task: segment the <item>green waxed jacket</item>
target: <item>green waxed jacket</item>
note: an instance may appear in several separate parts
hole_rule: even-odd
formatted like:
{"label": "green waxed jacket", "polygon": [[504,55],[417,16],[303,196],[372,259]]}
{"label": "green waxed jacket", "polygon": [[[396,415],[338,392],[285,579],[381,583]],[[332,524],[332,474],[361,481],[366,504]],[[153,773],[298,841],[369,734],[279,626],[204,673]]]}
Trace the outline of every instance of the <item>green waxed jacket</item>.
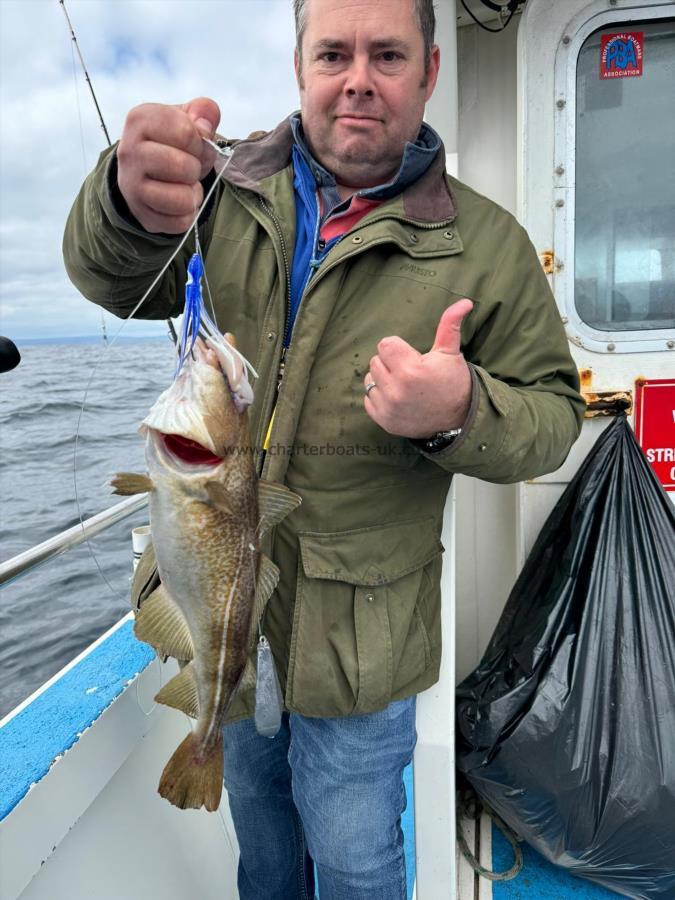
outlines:
{"label": "green waxed jacket", "polygon": [[[277,400],[269,453],[258,456],[264,478],[287,483],[304,501],[274,532],[266,549],[280,568],[282,576],[265,612],[263,629],[273,648],[288,709],[308,715],[330,716],[370,712],[431,686],[437,680],[441,653],[440,603],[441,531],[444,502],[454,472],[497,482],[515,482],[554,470],[562,463],[579,432],[584,408],[562,324],[536,254],[526,233],[508,212],[444,173],[444,148],[426,173],[403,193],[369,212],[330,252],[307,286],[296,321],[279,394],[276,389],[286,317],[295,222],[290,128],[286,120],[272,132],[237,144],[202,233],[207,273],[220,327],[235,334],[240,348],[260,373],[251,417],[252,439],[261,448]],[[365,414],[362,381],[380,338],[397,334],[423,353],[431,348],[442,311],[462,296],[472,299],[474,308],[462,325],[462,347],[474,375],[471,409],[461,436],[447,449],[427,456],[405,439],[388,435]],[[68,220],[63,248],[69,276],[83,294],[119,317],[128,315],[176,246],[177,239],[145,233],[120,216],[111,194],[117,158],[108,150],[85,183]],[[187,253],[174,263],[138,315],[159,319],[181,312]],[[239,696],[230,708],[231,719],[252,713],[252,697]]]}

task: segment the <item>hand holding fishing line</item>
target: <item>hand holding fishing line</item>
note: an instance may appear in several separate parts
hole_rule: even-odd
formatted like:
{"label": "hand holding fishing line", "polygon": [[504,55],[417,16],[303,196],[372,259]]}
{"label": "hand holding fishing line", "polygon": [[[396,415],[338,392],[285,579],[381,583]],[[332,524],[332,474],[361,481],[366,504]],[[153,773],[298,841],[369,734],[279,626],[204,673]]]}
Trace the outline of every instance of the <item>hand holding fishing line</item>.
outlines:
{"label": "hand holding fishing line", "polygon": [[[216,161],[215,169],[216,177],[200,205],[194,209],[189,222],[180,240],[135,306],[124,319],[111,340],[104,345],[93,365],[86,385],[77,421],[73,450],[73,470],[74,498],[80,523],[84,528],[84,519],[80,499],[78,483],[78,453],[82,421],[92,384],[101,364],[113,348],[129,320],[132,320],[159,283],[192,234],[196,235],[196,245],[199,268],[197,280],[198,289],[193,292],[193,299],[199,302],[199,309],[203,310],[201,291],[201,279],[202,273],[210,300],[210,292],[202,264],[197,230],[197,223],[201,214],[206,207],[231,159],[232,151],[221,149],[207,138],[202,136],[201,143],[210,147]],[[104,573],[88,538],[86,543],[99,574],[113,595],[117,593]],[[242,356],[233,348],[233,352],[224,354],[231,360],[238,357],[255,378],[258,374]],[[239,399],[249,403],[245,386]],[[189,306],[189,293],[186,289],[186,302]],[[220,362],[224,372],[229,374]],[[219,359],[224,355],[220,352]],[[247,381],[244,377],[242,384]]]}
{"label": "hand holding fishing line", "polygon": [[468,412],[471,395],[471,373],[460,349],[460,330],[463,319],[474,307],[469,299],[461,299],[448,308],[440,319],[433,346],[428,353],[422,354],[398,336],[385,337],[377,344],[378,353],[371,359],[369,370],[364,379],[365,392],[364,403],[367,414],[388,433],[413,438],[423,438],[435,433],[463,426]]}
{"label": "hand holding fishing line", "polygon": [[198,98],[179,106],[156,104],[142,104],[129,111],[117,151],[118,167],[118,187],[130,211],[144,229],[152,233],[180,234],[189,228],[194,216],[194,210],[203,203],[203,190],[201,181],[213,167],[217,153],[203,138],[212,138],[220,121],[220,110],[215,102],[207,98]]}

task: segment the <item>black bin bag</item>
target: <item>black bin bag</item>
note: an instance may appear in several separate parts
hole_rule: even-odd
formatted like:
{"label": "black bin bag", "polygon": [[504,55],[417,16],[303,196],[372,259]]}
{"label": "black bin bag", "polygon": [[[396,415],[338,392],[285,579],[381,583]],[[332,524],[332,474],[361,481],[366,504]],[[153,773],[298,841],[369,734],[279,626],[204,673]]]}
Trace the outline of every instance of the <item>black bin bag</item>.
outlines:
{"label": "black bin bag", "polygon": [[552,862],[626,896],[637,898],[675,898],[675,510],[644,456],[625,417],[614,421],[602,434],[546,522],[514,588],[481,663],[457,688],[458,766],[479,795],[522,838]]}

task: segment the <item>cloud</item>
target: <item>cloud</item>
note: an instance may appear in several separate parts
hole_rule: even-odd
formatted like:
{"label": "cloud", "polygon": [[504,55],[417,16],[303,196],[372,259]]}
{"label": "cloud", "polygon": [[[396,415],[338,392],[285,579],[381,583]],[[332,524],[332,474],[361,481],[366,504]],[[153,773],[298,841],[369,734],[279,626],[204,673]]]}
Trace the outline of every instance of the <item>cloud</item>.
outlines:
{"label": "cloud", "polygon": [[[106,144],[89,91],[74,51],[59,3],[54,0],[0,0],[0,329],[11,337],[91,334],[100,329],[100,312],[81,298],[65,276],[61,255],[62,228],[85,174]],[[66,5],[112,140],[120,135],[128,109],[143,102],[180,103],[198,95],[212,96],[222,109],[221,133],[239,137],[261,128],[269,129],[298,105],[292,66],[294,36],[291,0],[71,0]],[[153,322],[132,326],[152,334],[165,327]]]}

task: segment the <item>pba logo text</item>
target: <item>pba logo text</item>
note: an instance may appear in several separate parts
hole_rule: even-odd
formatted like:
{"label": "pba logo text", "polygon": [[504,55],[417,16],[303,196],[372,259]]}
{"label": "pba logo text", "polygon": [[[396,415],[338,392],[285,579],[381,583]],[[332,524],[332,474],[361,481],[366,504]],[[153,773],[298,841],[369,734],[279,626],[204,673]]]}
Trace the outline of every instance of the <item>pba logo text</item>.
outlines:
{"label": "pba logo text", "polygon": [[643,32],[632,32],[628,33],[617,33],[601,35],[601,54],[600,77],[605,79],[622,77],[639,76],[643,75]]}

